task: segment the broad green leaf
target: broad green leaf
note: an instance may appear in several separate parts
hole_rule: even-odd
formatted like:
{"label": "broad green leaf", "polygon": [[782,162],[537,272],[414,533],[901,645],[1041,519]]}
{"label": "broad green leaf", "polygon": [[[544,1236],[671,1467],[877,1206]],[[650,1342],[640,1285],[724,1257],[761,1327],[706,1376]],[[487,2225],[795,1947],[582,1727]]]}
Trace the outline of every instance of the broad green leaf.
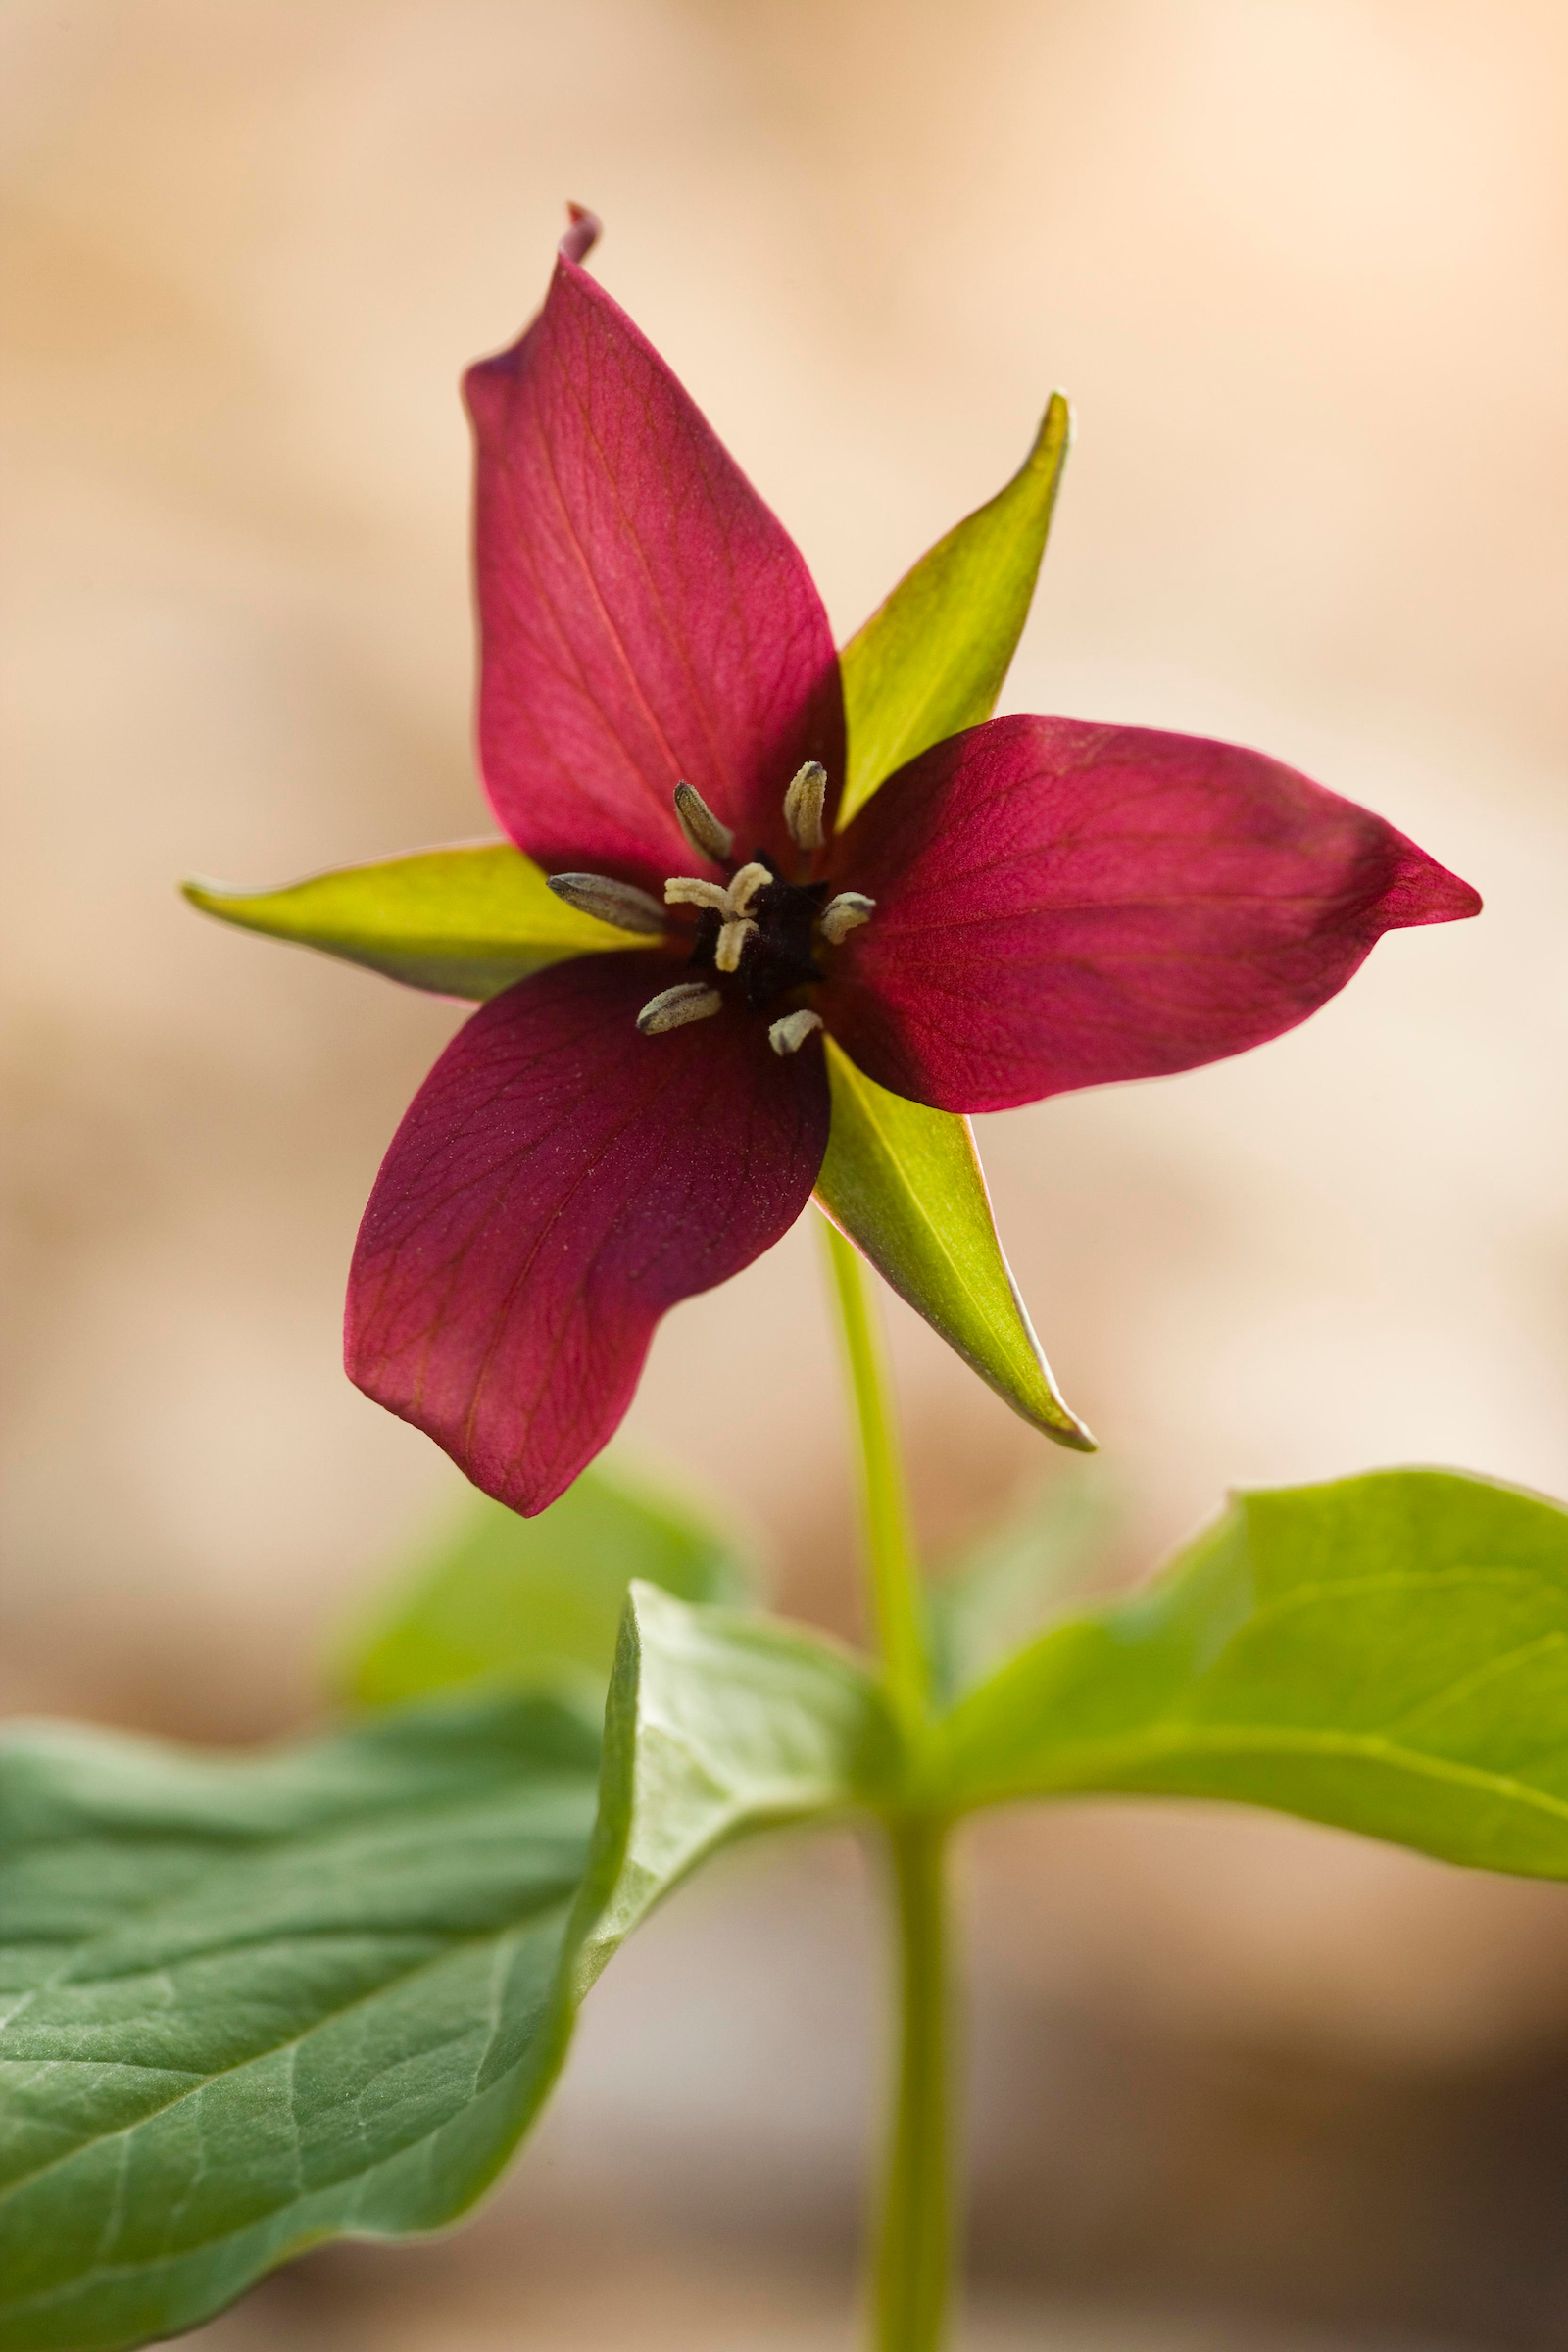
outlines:
{"label": "broad green leaf", "polygon": [[139,2343],[194,2326],[291,2254],[340,2232],[393,2235],[448,2222],[485,2188],[541,2103],[561,2063],[569,2019],[554,1988],[595,1817],[598,1739],[594,1723],[547,1700],[506,1695],[424,1707],[255,1759],[212,1758],[99,1732],[24,1727],[0,1748],[0,2342],[7,2352],[81,2352]]}
{"label": "broad green leaf", "polygon": [[528,1521],[488,1498],[473,1498],[446,1544],[426,1561],[349,1669],[349,1692],[360,1705],[385,1705],[477,1680],[538,1681],[566,1664],[604,1683],[611,1672],[627,1587],[633,1579],[645,1580],[693,1602],[740,1601],[749,1581],[737,1547],[682,1502],[644,1486],[623,1469],[601,1460],[545,1511]]}
{"label": "broad green leaf", "polygon": [[5,2352],[114,2352],[195,2326],[291,2255],[336,2235],[397,2236],[449,2223],[487,2186],[542,2105],[564,2055],[577,2003],[626,1931],[717,1846],[775,1825],[872,1805],[894,1771],[894,1736],[868,1676],[823,1642],[757,1618],[688,1608],[652,1586],[636,1586],[616,1668],[601,1780],[597,1726],[558,1700],[506,1691],[430,1700],[259,1758],[210,1758],[105,1733],[23,1726],[0,1748],[0,2347]]}
{"label": "broad green leaf", "polygon": [[931,1784],[956,1810],[1014,1798],[1080,1791],[1133,1791],[1250,1801],[1404,1844],[1455,1862],[1546,1877],[1568,1877],[1568,1509],[1482,1478],[1438,1471],[1390,1471],[1322,1486],[1246,1494],[1144,1594],[1054,1629],[958,1705],[932,1736]]}
{"label": "broad green leaf", "polygon": [[926,1590],[930,1656],[939,1699],[946,1704],[994,1670],[1050,1618],[1060,1614],[1080,1596],[1106,1525],[1105,1491],[1100,1475],[1076,1465],[1064,1471],[1028,1509],[974,1546]]}
{"label": "broad green leaf", "polygon": [[585,953],[648,948],[649,938],[618,929],[568,906],[549,890],[542,870],[508,843],[457,844],[327,872],[273,891],[233,893],[194,880],[183,885],[185,895],[197,907],[233,925],[358,962],[416,988],[480,1002],[551,964]]}
{"label": "broad green leaf", "polygon": [[1054,392],[1025,466],[998,495],[956,526],[915,564],[841,653],[848,734],[848,766],[837,822],[846,824],[890,773],[932,745],[990,716],[1027,617],[1070,438],[1070,411],[1063,395]]}
{"label": "broad green leaf", "polygon": [[830,1039],[824,1040],[832,1098],[830,1138],[815,1195],[823,1210],[897,1291],[1014,1410],[1044,1434],[1074,1449],[1093,1450],[1095,1440],[1059,1396],[1002,1250],[969,1122],[893,1095],[870,1081]]}
{"label": "broad green leaf", "polygon": [[579,1916],[581,1934],[571,1981],[580,1997],[624,1936],[664,1892],[718,1848],[761,1830],[807,1819],[829,1820],[875,1808],[893,1795],[902,1766],[901,1738],[872,1676],[855,1658],[808,1632],[742,1612],[690,1608],[651,1585],[632,1586],[606,1715],[603,1798],[593,1859]]}

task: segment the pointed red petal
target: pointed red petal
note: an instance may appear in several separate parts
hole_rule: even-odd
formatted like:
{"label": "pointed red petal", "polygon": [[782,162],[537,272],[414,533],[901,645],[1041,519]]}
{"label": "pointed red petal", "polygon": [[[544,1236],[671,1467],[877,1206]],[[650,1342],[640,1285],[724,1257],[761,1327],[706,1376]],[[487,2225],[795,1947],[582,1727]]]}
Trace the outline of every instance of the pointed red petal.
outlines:
{"label": "pointed red petal", "polygon": [[1078,1087],[1178,1071],[1236,1054],[1290,1029],[1344,986],[1385,929],[1460,919],[1480,911],[1476,893],[1378,817],[1263,756],[1203,738],[1017,716],[988,723],[934,748],[891,780],[837,841],[834,860],[841,883],[876,899],[876,914],[839,950],[821,1008],[834,1035],[872,1079],[903,1095],[958,1113],[1005,1108]]}
{"label": "pointed red petal", "polygon": [[837,787],[843,768],[843,706],[829,623],[802,557],[653,348],[564,246],[542,313],[515,346],[470,369],[465,387],[476,434],[476,573],[481,633],[480,748],[485,784],[498,818],[515,843],[546,867],[603,869],[652,886],[694,865],[670,805],[674,783],[685,777],[735,832],[741,858],[761,845],[782,853],[782,794],[803,760],[820,758]]}
{"label": "pointed red petal", "polygon": [[456,1036],[416,1097],[390,1147],[362,1224],[350,1281],[345,1348],[350,1376],[373,1398],[433,1436],[479,1487],[528,1515],[554,1500],[606,1443],[629,1405],[657,1320],[673,1304],[737,1273],[781,1236],[808,1201],[826,1147],[829,1096],[820,1053],[774,1055],[763,1020],[735,1009],[651,1039],[635,1030],[635,1011],[672,977],[666,958],[634,955],[560,964],[491,1001]]}

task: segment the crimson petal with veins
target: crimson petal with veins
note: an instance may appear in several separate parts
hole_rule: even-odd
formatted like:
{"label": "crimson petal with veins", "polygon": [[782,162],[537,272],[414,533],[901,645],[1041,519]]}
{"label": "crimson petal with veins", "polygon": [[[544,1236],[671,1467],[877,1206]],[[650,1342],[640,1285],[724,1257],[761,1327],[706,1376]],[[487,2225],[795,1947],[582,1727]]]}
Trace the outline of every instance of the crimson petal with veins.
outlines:
{"label": "crimson petal with veins", "polygon": [[819,1051],[782,1059],[769,1049],[766,1024],[730,1005],[715,1018],[648,1041],[634,1027],[636,1009],[671,978],[667,957],[630,953],[557,965],[489,1002],[456,1036],[416,1098],[389,1149],[362,1224],[350,1281],[345,1351],[352,1379],[373,1398],[434,1437],[478,1486],[527,1515],[555,1500],[609,1439],[629,1405],[657,1321],[675,1302],[729,1279],[776,1242],[808,1202],[826,1148],[830,1096]]}
{"label": "crimson petal with veins", "polygon": [[1465,918],[1480,910],[1479,895],[1382,819],[1264,756],[1214,741],[1156,731],[1022,716],[994,720],[936,746],[887,781],[834,844],[836,878],[877,901],[873,919],[848,936],[818,1002],[831,1032],[871,1079],[906,1097],[955,1113],[1001,1110],[1080,1087],[1180,1071],[1245,1051],[1299,1023],[1345,985],[1384,930]]}
{"label": "crimson petal with veins", "polygon": [[542,313],[514,347],[468,370],[465,387],[476,434],[475,559],[481,640],[479,737],[484,782],[497,816],[513,840],[542,865],[607,871],[655,889],[693,860],[670,805],[674,783],[686,778],[734,833],[743,858],[760,847],[790,856],[781,797],[808,758],[826,764],[835,793],[842,777],[844,725],[837,662],[828,621],[803,558],[662,360],[611,297],[563,250]]}

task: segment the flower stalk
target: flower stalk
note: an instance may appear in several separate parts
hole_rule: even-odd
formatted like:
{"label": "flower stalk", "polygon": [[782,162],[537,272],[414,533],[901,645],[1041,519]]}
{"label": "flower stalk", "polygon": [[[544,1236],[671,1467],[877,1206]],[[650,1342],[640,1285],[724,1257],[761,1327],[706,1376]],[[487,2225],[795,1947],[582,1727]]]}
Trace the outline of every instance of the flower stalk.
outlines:
{"label": "flower stalk", "polygon": [[889,1696],[899,1717],[912,1730],[925,1714],[929,1695],[929,1667],[907,1498],[883,1345],[859,1252],[835,1227],[823,1220],[858,1422],[861,1457],[862,1500],[874,1620]]}
{"label": "flower stalk", "polygon": [[[875,2352],[937,2352],[945,2340],[953,2256],[949,2030],[950,1990],[945,1865],[947,1823],[940,1818],[911,1812],[886,1825],[898,1950],[899,2048],[873,2276],[872,2346]],[[890,1382],[866,1274],[857,1250],[830,1224],[824,1223],[860,1441],[863,1509],[873,1607],[888,1695],[906,1731],[916,1734],[930,1708],[930,1675],[919,1582]]]}

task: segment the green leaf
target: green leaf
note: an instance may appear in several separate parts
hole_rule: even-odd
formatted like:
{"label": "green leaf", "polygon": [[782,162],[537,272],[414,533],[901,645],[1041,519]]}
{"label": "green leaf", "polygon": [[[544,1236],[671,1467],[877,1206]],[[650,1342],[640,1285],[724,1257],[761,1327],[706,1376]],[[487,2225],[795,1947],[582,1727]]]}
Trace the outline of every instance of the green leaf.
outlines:
{"label": "green leaf", "polygon": [[472,1498],[448,1542],[424,1564],[349,1669],[349,1693],[361,1705],[380,1706],[483,1679],[524,1683],[552,1677],[564,1664],[597,1680],[602,1688],[612,1669],[627,1586],[639,1578],[693,1602],[740,1601],[749,1582],[737,1545],[702,1521],[686,1504],[640,1484],[627,1471],[601,1460],[550,1508],[528,1521],[488,1498]]}
{"label": "green leaf", "polygon": [[329,871],[274,891],[233,893],[194,880],[181,886],[195,906],[236,926],[346,958],[419,989],[480,1002],[555,962],[588,953],[648,948],[650,940],[590,917],[552,894],[541,869],[508,843],[481,843],[451,846]]}
{"label": "green leaf", "polygon": [[830,1138],[815,1196],[825,1212],[895,1289],[1014,1410],[1043,1434],[1078,1450],[1094,1450],[1094,1439],[1059,1396],[1000,1245],[969,1121],[911,1102],[876,1086],[828,1037],[824,1041],[832,1099]]}
{"label": "green leaf", "polygon": [[857,1659],[810,1633],[741,1612],[690,1608],[650,1585],[632,1587],[606,1715],[603,1804],[580,1916],[581,1932],[571,1982],[580,1998],[624,1936],[662,1894],[711,1853],[745,1836],[797,1821],[842,1818],[893,1800],[904,1757],[900,1736],[876,1683]]}
{"label": "green leaf", "polygon": [[6,1886],[0,1970],[0,2344],[9,2352],[74,2352],[138,2343],[194,2326],[292,2253],[343,2231],[394,2235],[449,2221],[487,2185],[541,2103],[560,2065],[570,2018],[555,1992],[563,1945],[595,1821],[597,1727],[556,1703],[511,1695],[423,1708],[254,1759],[216,1759],[102,1733],[34,1726],[14,1734],[0,1752],[0,1854]]}
{"label": "green leaf", "polygon": [[848,769],[837,823],[847,824],[889,774],[932,745],[990,716],[1027,617],[1070,438],[1070,411],[1063,395],[1054,392],[1025,466],[999,494],[954,528],[917,563],[840,654],[848,730]]}
{"label": "green leaf", "polygon": [[1074,1791],[1134,1791],[1248,1801],[1349,1829],[1461,1863],[1554,1879],[1568,1873],[1568,1509],[1482,1478],[1438,1471],[1389,1471],[1321,1486],[1246,1494],[1146,1593],[1053,1630],[964,1701],[934,1731],[928,1764],[934,1788],[956,1808]]}
{"label": "green leaf", "polygon": [[947,1704],[995,1669],[1049,1618],[1059,1614],[1077,1598],[1104,1532],[1107,1515],[1104,1487],[1098,1475],[1077,1466],[1065,1470],[1028,1509],[980,1543],[926,1590],[931,1667],[939,1700]]}
{"label": "green leaf", "polygon": [[504,1691],[425,1702],[260,1758],[211,1758],[103,1733],[24,1726],[0,1745],[0,2347],[5,2352],[112,2352],[195,2326],[292,2254],[336,2235],[397,2236],[449,2223],[488,2185],[541,2106],[562,2063],[578,2001],[628,1929],[711,1851],[751,1833],[874,1804],[896,1769],[897,1740],[869,1677],[823,1642],[757,1618],[688,1608],[653,1587],[636,1586],[616,1665],[596,1823],[598,1735],[590,1719],[556,1700]]}

